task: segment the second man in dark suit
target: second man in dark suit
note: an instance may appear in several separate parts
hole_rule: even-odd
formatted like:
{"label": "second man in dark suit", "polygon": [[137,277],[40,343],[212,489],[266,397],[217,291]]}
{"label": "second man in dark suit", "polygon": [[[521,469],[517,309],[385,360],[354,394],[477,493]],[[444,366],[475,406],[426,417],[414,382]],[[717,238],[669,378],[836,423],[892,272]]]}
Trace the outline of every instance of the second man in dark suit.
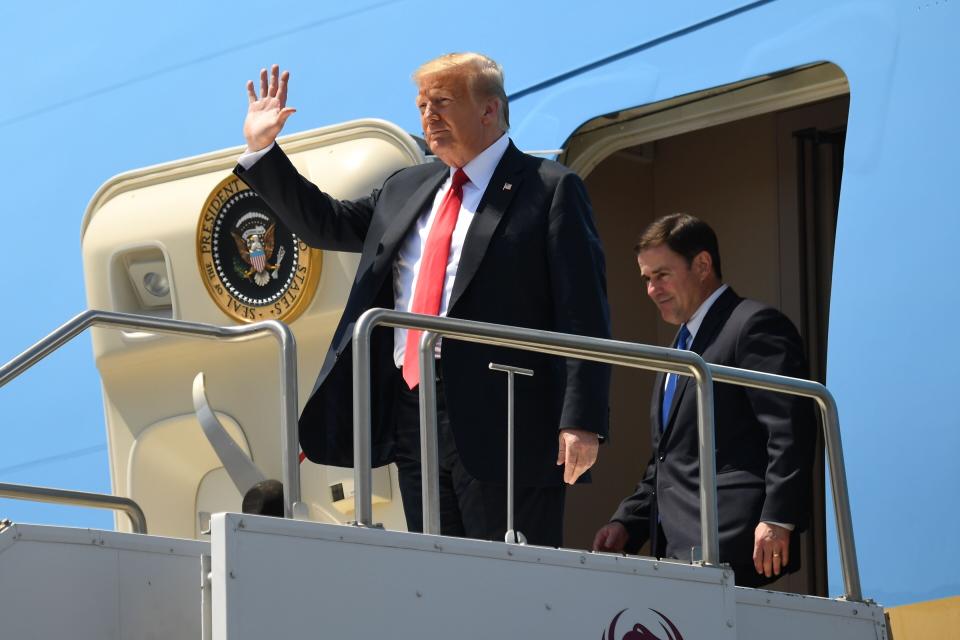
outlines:
{"label": "second man in dark suit", "polygon": [[[800,567],[796,531],[807,522],[811,462],[816,424],[809,399],[719,383],[714,390],[720,560],[732,565],[739,585],[758,586]],[[791,321],[776,309],[741,297],[722,282],[719,249],[715,233],[707,224],[692,216],[676,213],[654,221],[641,236],[635,251],[647,292],[666,322],[681,326],[672,346],[698,352],[707,362],[801,378],[807,375],[801,339]],[[653,453],[635,493],[624,500],[608,524],[598,531],[593,544],[596,550],[635,552],[649,539],[653,556],[690,560],[692,547],[700,546],[699,472],[696,391],[688,376],[657,375],[650,413]]]}
{"label": "second man in dark suit", "polygon": [[[556,163],[521,154],[507,137],[508,111],[500,66],[479,54],[450,54],[424,64],[413,74],[426,144],[441,162],[416,166],[396,172],[368,197],[347,202],[330,197],[300,175],[274,141],[293,109],[286,106],[288,73],[262,70],[259,96],[248,83],[249,111],[243,128],[249,148],[236,171],[292,230],[313,247],[362,253],[356,277],[312,394],[300,417],[300,443],[305,454],[316,463],[352,466],[351,341],[354,322],[368,308],[379,307],[601,337],[610,336],[603,255],[583,181]],[[445,339],[441,344],[438,420],[441,476],[441,527],[444,534],[503,540],[506,518],[506,384],[502,374],[487,370],[491,361],[534,369],[533,378],[518,377],[516,415],[517,527],[533,544],[560,545],[565,483],[574,483],[596,460],[599,440],[606,436],[609,372],[606,366]],[[396,461],[408,528],[420,531],[421,516],[416,337],[401,330],[373,332],[373,465]]]}

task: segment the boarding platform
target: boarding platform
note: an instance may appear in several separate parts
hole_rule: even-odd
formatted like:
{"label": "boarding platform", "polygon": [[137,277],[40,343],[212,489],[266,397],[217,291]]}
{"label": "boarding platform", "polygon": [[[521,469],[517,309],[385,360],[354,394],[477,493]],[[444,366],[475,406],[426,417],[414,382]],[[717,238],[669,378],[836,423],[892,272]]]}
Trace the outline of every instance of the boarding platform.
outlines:
{"label": "boarding platform", "polygon": [[[353,503],[356,520],[347,525],[310,521],[311,510],[301,499],[301,478],[293,427],[295,423],[296,345],[286,325],[276,321],[224,327],[112,312],[86,311],[0,369],[0,387],[93,325],[198,337],[210,340],[245,341],[258,334],[271,334],[280,345],[280,440],[285,518],[214,512],[199,541],[149,534],[147,517],[131,498],[11,485],[0,486],[1,496],[100,506],[125,512],[137,534],[3,522],[0,526],[0,621],[3,638],[197,638],[223,640],[308,637],[365,638],[386,635],[403,638],[588,637],[610,640],[656,640],[792,638],[886,639],[884,610],[861,594],[835,401],[818,383],[708,364],[695,353],[632,343],[375,309],[364,314],[354,327],[354,436]],[[439,338],[486,343],[692,376],[698,393],[701,470],[701,546],[698,560],[688,563],[503,542],[469,540],[439,536],[434,355]],[[712,389],[714,380],[812,397],[820,408],[831,476],[845,594],[835,600],[734,586],[733,572],[718,560]],[[420,349],[425,534],[388,530],[373,520],[374,489],[370,464],[370,335],[375,328],[401,326],[423,330]],[[224,470],[239,489],[263,474],[237,443],[225,444],[226,429],[207,402],[199,374],[194,381],[195,416]]]}

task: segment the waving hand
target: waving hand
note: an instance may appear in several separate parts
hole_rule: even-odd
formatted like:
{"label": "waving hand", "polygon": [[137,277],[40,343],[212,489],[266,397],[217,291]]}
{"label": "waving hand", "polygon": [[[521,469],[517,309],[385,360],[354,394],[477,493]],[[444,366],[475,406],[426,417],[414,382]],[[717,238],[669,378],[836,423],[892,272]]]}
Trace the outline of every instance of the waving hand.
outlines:
{"label": "waving hand", "polygon": [[248,109],[243,128],[249,151],[257,151],[266,147],[273,143],[287,120],[296,110],[286,106],[289,70],[280,74],[278,65],[271,65],[269,83],[267,69],[260,70],[260,95],[255,94],[253,81],[248,81],[246,85],[249,103]]}

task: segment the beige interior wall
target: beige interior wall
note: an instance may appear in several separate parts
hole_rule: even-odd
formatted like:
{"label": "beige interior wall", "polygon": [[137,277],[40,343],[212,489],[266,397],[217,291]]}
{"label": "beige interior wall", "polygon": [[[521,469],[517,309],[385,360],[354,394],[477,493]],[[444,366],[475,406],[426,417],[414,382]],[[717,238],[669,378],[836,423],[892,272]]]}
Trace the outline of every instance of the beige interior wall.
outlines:
{"label": "beige interior wall", "polygon": [[[632,249],[639,232],[656,216],[682,210],[702,218],[715,228],[719,238],[724,278],[740,293],[778,306],[780,291],[780,269],[775,115],[769,114],[656,141],[652,161],[640,160],[627,150],[605,159],[586,179],[607,258],[607,272],[614,338],[663,345],[669,344],[676,330],[660,319],[642,287]],[[577,548],[589,548],[595,530],[606,522],[622,498],[632,491],[650,457],[649,415],[653,373],[615,367],[611,393],[611,443],[602,446],[592,485],[574,486],[568,494],[565,544]]]}
{"label": "beige interior wall", "polygon": [[[733,286],[740,295],[757,299],[772,305],[778,305],[780,280],[776,138],[775,115],[767,114],[658,141],[654,163],[654,209],[657,216],[682,211],[695,215],[714,227],[719,239],[724,280]],[[673,337],[676,328],[670,328],[663,336],[665,342]]]}

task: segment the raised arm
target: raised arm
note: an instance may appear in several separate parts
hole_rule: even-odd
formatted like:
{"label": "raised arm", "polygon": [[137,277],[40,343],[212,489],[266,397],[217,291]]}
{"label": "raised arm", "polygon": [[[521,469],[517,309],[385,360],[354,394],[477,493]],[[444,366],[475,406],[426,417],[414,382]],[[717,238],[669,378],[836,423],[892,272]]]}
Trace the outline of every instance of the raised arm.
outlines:
{"label": "raised arm", "polygon": [[256,94],[252,80],[247,83],[249,105],[243,128],[249,152],[268,150],[260,154],[243,154],[234,172],[254,190],[283,222],[288,227],[310,246],[329,250],[358,252],[362,250],[376,202],[377,191],[365,198],[340,201],[330,196],[299,173],[278,145],[271,147],[280,133],[286,121],[296,110],[286,106],[289,72],[285,71],[281,74],[278,65],[272,65],[269,74],[265,68],[260,70],[260,96]]}
{"label": "raised arm", "polygon": [[289,70],[280,74],[279,65],[272,65],[269,76],[266,69],[260,70],[260,89],[259,96],[255,93],[253,81],[248,81],[246,86],[249,104],[243,128],[249,151],[258,151],[267,147],[275,141],[287,120],[296,110],[286,106],[289,75]]}

